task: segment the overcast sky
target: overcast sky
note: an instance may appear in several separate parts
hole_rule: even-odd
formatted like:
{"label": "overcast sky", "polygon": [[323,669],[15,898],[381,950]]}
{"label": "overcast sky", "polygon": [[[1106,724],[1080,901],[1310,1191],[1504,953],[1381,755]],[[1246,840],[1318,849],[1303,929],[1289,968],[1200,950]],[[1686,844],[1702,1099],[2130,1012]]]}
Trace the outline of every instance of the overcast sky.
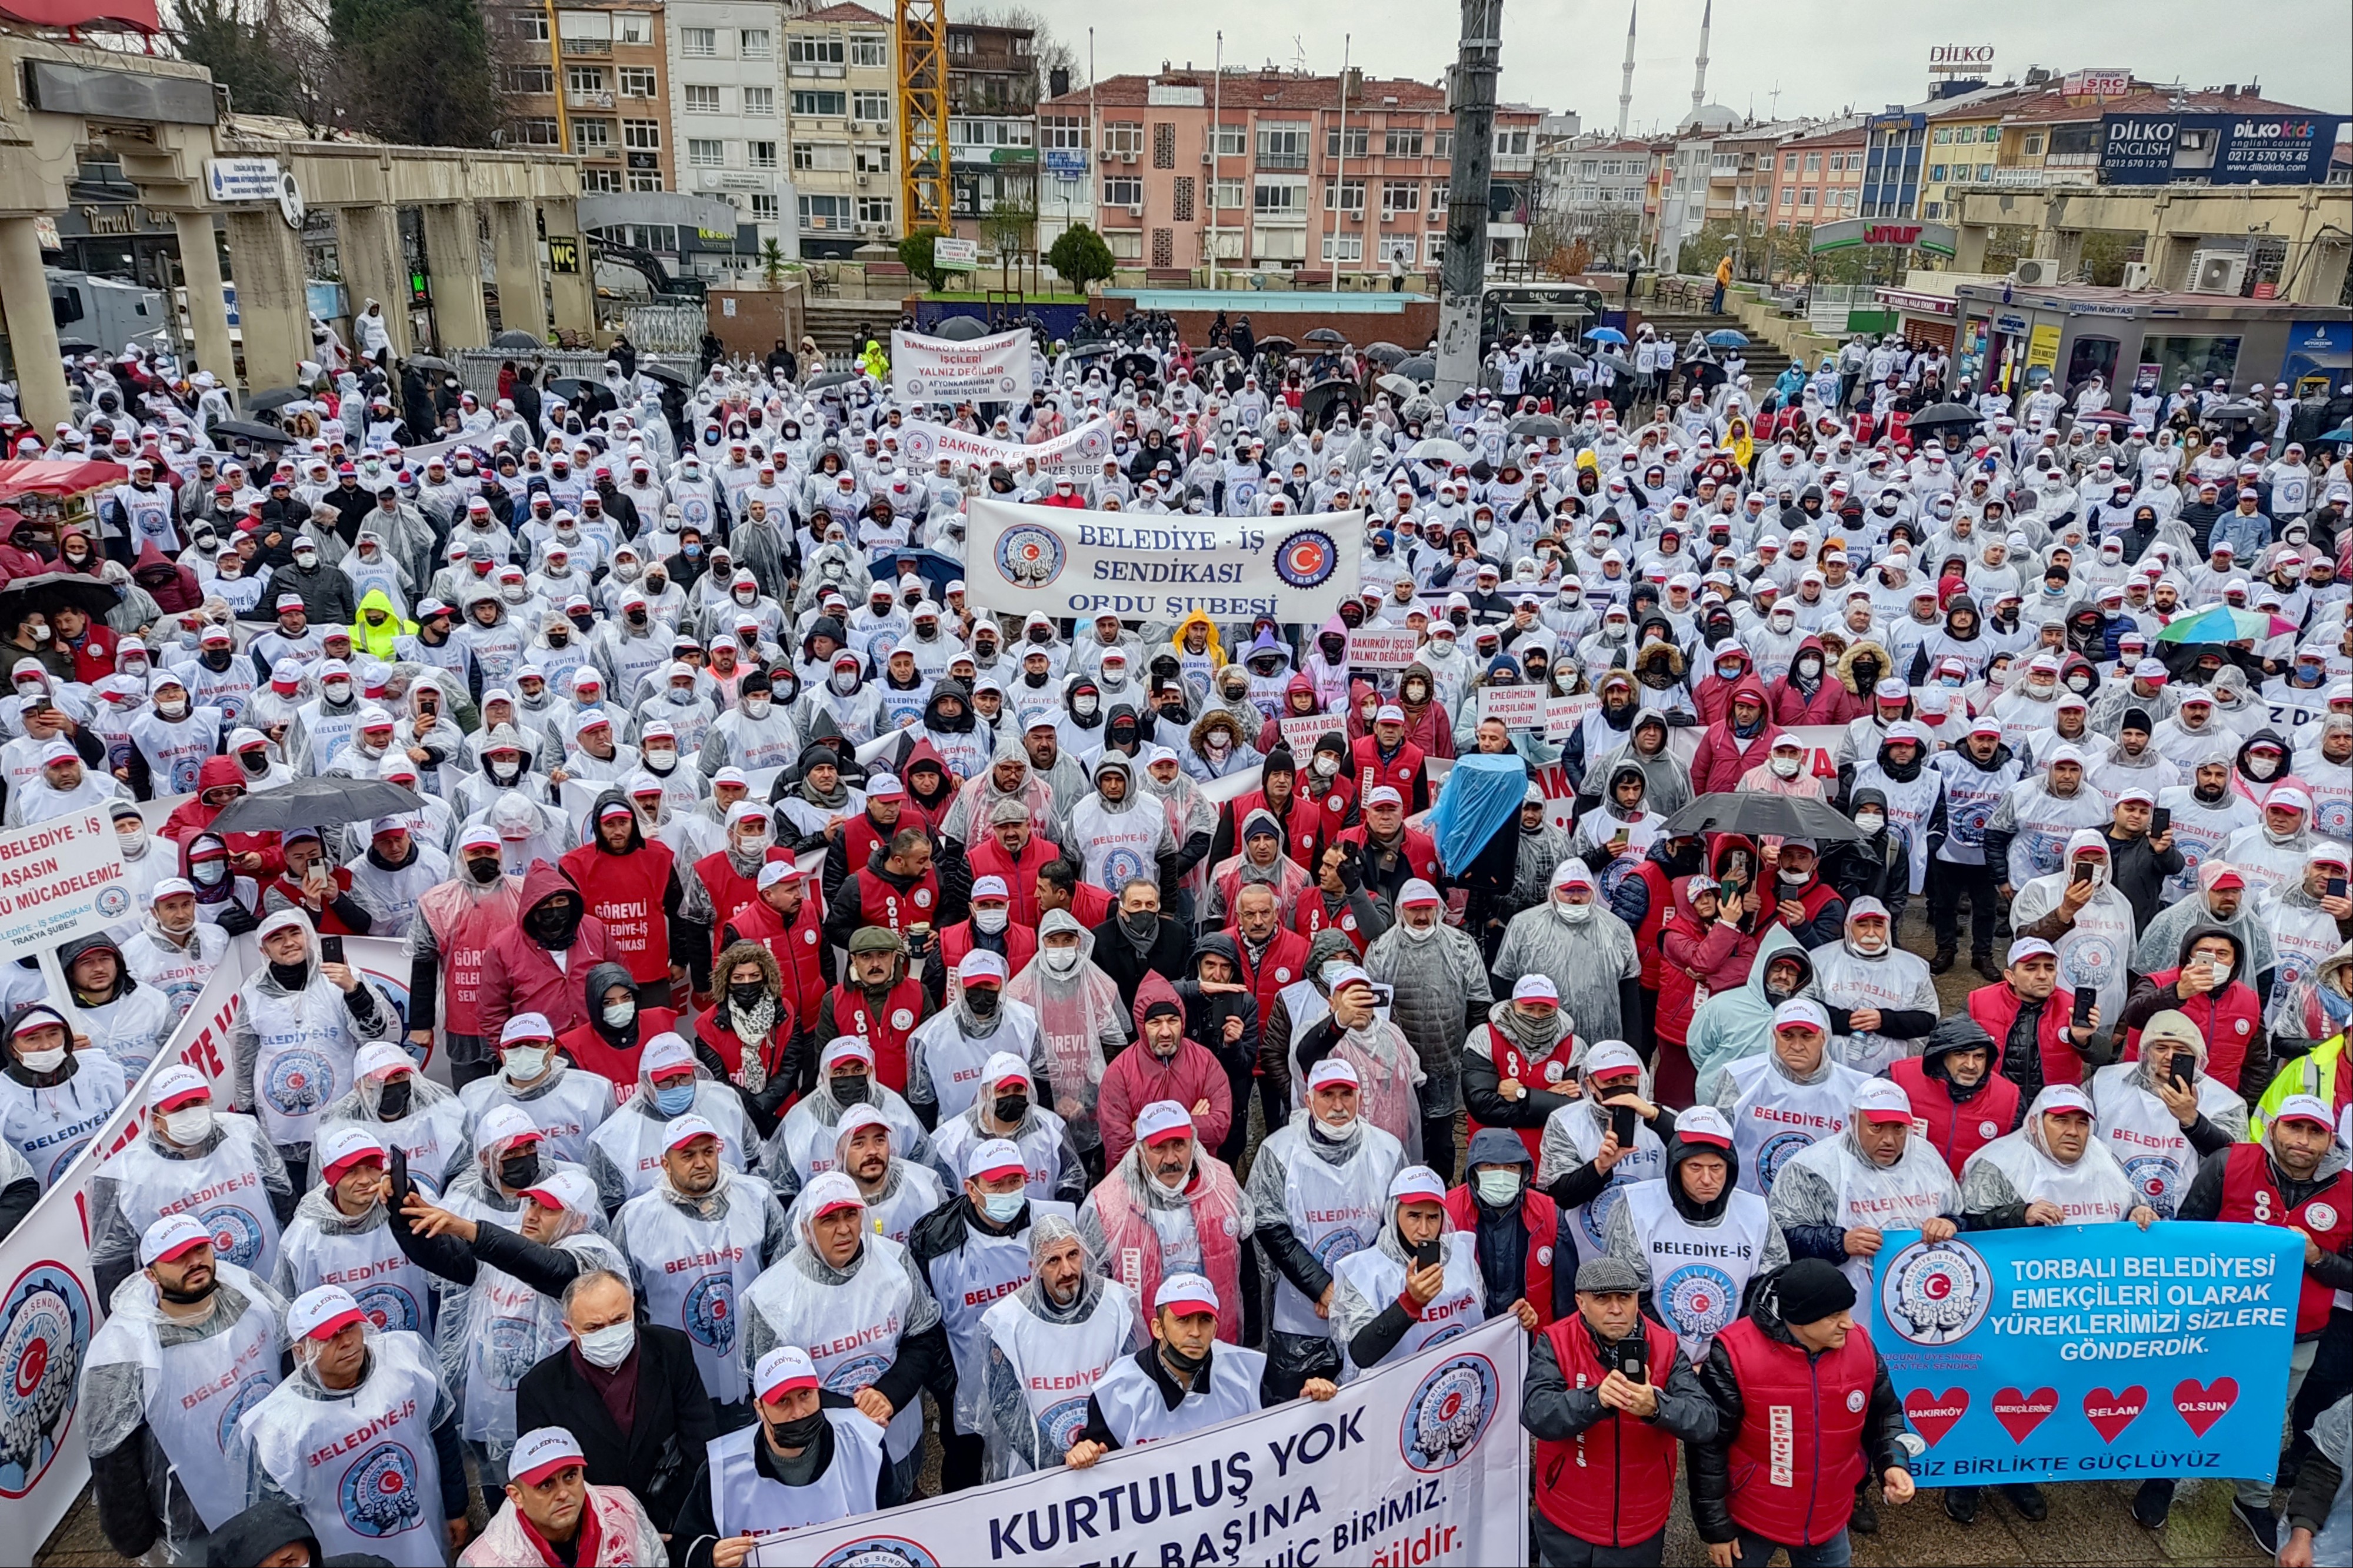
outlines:
{"label": "overcast sky", "polygon": [[[1793,7],[1729,0],[1715,8],[1707,84],[1709,100],[1762,118],[1870,110],[1926,96],[1928,52],[1938,44],[1994,46],[1993,79],[2021,76],[2029,67],[2128,68],[2147,80],[2181,79],[2192,88],[2259,79],[2267,97],[2341,114],[2353,108],[2353,7],[2341,0],[2265,0],[2242,6],[2204,0],[1986,0],[1964,8],[1818,0]],[[1278,5],[1261,0],[1200,0],[1109,7],[1082,0],[1026,0],[1085,59],[1089,22],[1095,23],[1094,58],[1100,75],[1156,71],[1164,60],[1208,67],[1222,27],[1228,62],[1337,71],[1350,33],[1354,62],[1373,74],[1437,79],[1451,58],[1461,12],[1444,0],[1317,0]],[[1588,130],[1615,127],[1628,0],[1505,0],[1504,99],[1579,112]],[[1641,0],[1631,124],[1637,132],[1669,126],[1688,110],[1703,0]]]}

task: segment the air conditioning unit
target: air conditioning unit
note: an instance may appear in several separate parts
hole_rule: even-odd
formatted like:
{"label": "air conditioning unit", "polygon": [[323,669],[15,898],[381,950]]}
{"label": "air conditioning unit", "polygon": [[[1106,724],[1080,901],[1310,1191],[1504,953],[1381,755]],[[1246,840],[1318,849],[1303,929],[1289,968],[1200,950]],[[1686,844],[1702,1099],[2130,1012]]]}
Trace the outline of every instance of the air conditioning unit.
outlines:
{"label": "air conditioning unit", "polygon": [[1107,148],[1100,151],[1098,156],[1101,163],[1108,164],[1115,161],[1118,155]]}
{"label": "air conditioning unit", "polygon": [[1200,161],[1204,165],[1210,164],[1213,161],[1213,155],[1211,152],[1206,149],[1200,153]]}
{"label": "air conditioning unit", "polygon": [[2060,280],[2060,263],[2053,258],[2022,258],[2015,261],[2011,276],[2014,283],[2031,287],[2046,287]]}
{"label": "air conditioning unit", "polygon": [[1121,153],[1121,162],[1124,164],[1135,164],[1138,161],[1138,153],[1131,151]]}
{"label": "air conditioning unit", "polygon": [[2200,250],[2192,254],[2189,272],[2188,292],[2236,296],[2242,292],[2248,258],[2244,252]]}
{"label": "air conditioning unit", "polygon": [[1139,218],[1143,216],[1144,208],[1143,204],[1132,204],[1126,209],[1129,216]]}
{"label": "air conditioning unit", "polygon": [[870,184],[871,176],[862,173],[856,175],[855,181],[857,187],[867,187]]}
{"label": "air conditioning unit", "polygon": [[2122,286],[2126,290],[2140,290],[2154,287],[2153,269],[2147,262],[2128,262],[2124,266]]}

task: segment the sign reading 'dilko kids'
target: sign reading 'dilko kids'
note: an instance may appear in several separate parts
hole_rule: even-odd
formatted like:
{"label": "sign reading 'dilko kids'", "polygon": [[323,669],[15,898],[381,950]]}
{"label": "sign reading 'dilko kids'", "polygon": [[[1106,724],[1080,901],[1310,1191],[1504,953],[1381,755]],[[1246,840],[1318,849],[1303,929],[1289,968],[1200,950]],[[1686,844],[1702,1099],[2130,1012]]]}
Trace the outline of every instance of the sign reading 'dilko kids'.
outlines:
{"label": "sign reading 'dilko kids'", "polygon": [[2207,1476],[2270,1481],[2274,1473],[2303,1268],[2303,1237],[2281,1226],[2166,1221],[2144,1233],[2128,1222],[1970,1232],[1941,1243],[1923,1243],[1918,1232],[1890,1233],[1876,1258],[1868,1326],[1913,1427],[1928,1447],[1911,1468],[1922,1486]]}
{"label": "sign reading 'dilko kids'", "polygon": [[103,809],[79,811],[0,834],[0,952],[13,956],[59,944],[77,935],[123,921],[132,911],[132,895],[110,815]]}
{"label": "sign reading 'dilko kids'", "polygon": [[1222,621],[1269,616],[1284,623],[1321,624],[1358,592],[1364,514],[1359,510],[1293,516],[1222,517],[1105,511],[1014,504],[979,496],[972,500],[965,573],[970,598],[986,610],[1087,620],[1106,612],[1132,621],[1175,623],[1196,610]]}

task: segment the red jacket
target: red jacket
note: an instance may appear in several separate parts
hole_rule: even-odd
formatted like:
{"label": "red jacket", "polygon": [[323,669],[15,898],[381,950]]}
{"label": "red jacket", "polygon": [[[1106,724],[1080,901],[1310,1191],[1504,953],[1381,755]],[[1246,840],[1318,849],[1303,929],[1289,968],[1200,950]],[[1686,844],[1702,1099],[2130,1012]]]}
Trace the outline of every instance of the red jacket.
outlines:
{"label": "red jacket", "polygon": [[[227,784],[245,784],[248,781],[241,766],[233,756],[217,755],[206,758],[200,767],[196,794],[175,807],[160,830],[160,836],[181,847],[207,828],[225,807],[206,805],[202,797],[206,791]],[[285,865],[277,831],[256,833],[232,833],[223,837],[232,854],[257,853],[261,857],[261,874],[265,877],[282,872]]]}
{"label": "red jacket", "polygon": [[992,834],[976,825],[974,840],[966,854],[973,880],[994,874],[1005,882],[1008,894],[1012,923],[1034,929],[1042,916],[1035,891],[1038,871],[1061,855],[1059,847],[1034,832],[1018,857],[1008,853]]}
{"label": "red jacket", "polygon": [[[2229,984],[2184,1002],[2174,996],[2166,1006],[2182,1012],[2200,1030],[2207,1049],[2206,1074],[2236,1093],[2248,1050],[2262,1016],[2262,1005],[2252,987],[2234,978]],[[2180,977],[2179,966],[2151,973],[2147,979],[2161,993],[2172,990]],[[2137,1027],[2127,1031],[2122,1060],[2137,1061],[2142,1030]]]}
{"label": "red jacket", "polygon": [[1689,1026],[1698,1005],[1696,987],[1704,984],[1711,997],[1746,984],[1758,950],[1759,938],[1735,925],[1713,921],[1703,925],[1692,908],[1688,877],[1673,881],[1674,912],[1662,927],[1656,1031],[1661,1039],[1681,1046],[1687,1042]]}
{"label": "red jacket", "polygon": [[1240,968],[1240,982],[1251,989],[1257,1003],[1259,1028],[1264,1030],[1274,997],[1285,986],[1305,977],[1309,948],[1308,940],[1294,931],[1277,929],[1256,966],[1252,966],[1249,946],[1237,926],[1229,926],[1224,932],[1234,943]]}
{"label": "red jacket", "polygon": [[[2055,990],[2042,1007],[2036,1038],[2044,1083],[2081,1084],[2083,1078],[2083,1058],[2062,1036],[2071,1016],[2071,1004],[2064,994]],[[2023,1001],[2005,981],[1973,989],[1966,999],[1967,1013],[1993,1039],[1995,1069],[1999,1071],[2005,1058],[2010,1031]]]}
{"label": "red jacket", "polygon": [[[1651,1423],[1608,1410],[1600,1420],[1572,1439],[1537,1441],[1533,1491],[1535,1508],[1555,1526],[1590,1544],[1617,1548],[1637,1545],[1662,1531],[1672,1505],[1679,1441]],[[1600,1366],[1591,1332],[1580,1315],[1550,1324],[1543,1332],[1567,1387],[1579,1390],[1599,1385],[1609,1370]],[[1655,1321],[1642,1321],[1648,1382],[1652,1388],[1664,1388],[1679,1348],[1675,1335]]]}
{"label": "red jacket", "polygon": [[494,1046],[506,1022],[517,1014],[533,1011],[544,1016],[558,1037],[587,1023],[584,985],[589,969],[600,962],[629,966],[601,920],[585,912],[561,968],[548,950],[530,937],[523,927],[534,908],[557,892],[569,891],[578,898],[579,890],[558,867],[543,860],[533,862],[523,877],[518,923],[495,937],[483,956],[480,1029]]}
{"label": "red jacket", "polygon": [[2021,1097],[2018,1086],[2001,1074],[1996,1059],[1986,1080],[1966,1104],[1956,1104],[1947,1080],[1927,1076],[1922,1058],[1907,1057],[1895,1059],[1886,1070],[1889,1078],[1906,1091],[1915,1121],[1925,1125],[1925,1136],[1957,1179],[1969,1156],[1987,1143],[2010,1131],[2018,1122]]}
{"label": "red jacket", "polygon": [[[708,854],[693,864],[692,872],[702,882],[714,913],[712,958],[714,963],[725,943],[724,934],[728,922],[742,908],[756,900],[757,887],[756,879],[742,876],[735,869],[727,851],[723,849]],[[766,861],[794,859],[792,850],[776,845],[766,852]],[[813,879],[810,884],[813,895],[817,888]]]}
{"label": "red jacket", "polygon": [[1730,1361],[1743,1399],[1743,1421],[1730,1442],[1728,1510],[1736,1525],[1775,1542],[1812,1546],[1832,1540],[1848,1526],[1858,1485],[1866,1474],[1865,1430],[1878,1361],[1867,1332],[1859,1323],[1850,1330],[1844,1346],[1812,1357],[1799,1345],[1767,1336],[1753,1318],[1743,1317],[1715,1337]]}
{"label": "red jacket", "polygon": [[[1726,696],[1725,718],[1709,726],[1701,739],[1688,770],[1694,795],[1734,791],[1747,770],[1767,761],[1773,742],[1782,731],[1772,721],[1772,703],[1766,686],[1753,675],[1744,675]],[[1766,715],[1756,734],[1744,740],[1733,733],[1730,718],[1730,701],[1746,695],[1760,705]]]}
{"label": "red jacket", "polygon": [[[1138,984],[1134,1011],[1136,1042],[1119,1053],[1107,1068],[1100,1086],[1099,1118],[1106,1166],[1115,1165],[1134,1142],[1134,1121],[1145,1107],[1159,1100],[1175,1100],[1193,1114],[1198,1146],[1213,1151],[1228,1134],[1233,1113],[1230,1089],[1223,1068],[1208,1049],[1188,1037],[1181,1037],[1175,1055],[1163,1063],[1143,1041],[1143,1021],[1147,1005],[1159,1001],[1176,1002],[1181,1012],[1183,1005],[1166,977],[1147,971]],[[1193,1110],[1202,1101],[1207,1101],[1207,1110]]]}
{"label": "red jacket", "polygon": [[1817,637],[1809,637],[1802,640],[1792,659],[1810,651],[1822,659],[1822,669],[1815,691],[1810,700],[1795,683],[1794,675],[1785,675],[1772,683],[1769,718],[1782,726],[1844,724],[1865,710],[1846,689]]}
{"label": "red jacket", "polygon": [[[828,984],[823,974],[825,947],[822,932],[822,905],[814,878],[807,882],[807,894],[789,925],[765,900],[755,896],[721,924],[715,944],[720,952],[735,941],[759,942],[777,963],[783,979],[785,1001],[790,1016],[813,1022]],[[726,984],[725,976],[713,976],[714,992]]]}
{"label": "red jacket", "polygon": [[[1440,875],[1440,866],[1433,837],[1420,829],[1408,826],[1403,829],[1404,855],[1412,875],[1435,883]],[[1369,844],[1369,827],[1361,822],[1356,826],[1342,830],[1335,841],[1344,844],[1351,843],[1363,847]]]}
{"label": "red jacket", "polygon": [[[2343,1253],[2353,1239],[2353,1173],[2342,1170],[2291,1210],[2275,1181],[2267,1151],[2259,1144],[2240,1142],[2227,1152],[2218,1221],[2301,1226],[2324,1253]],[[2300,1339],[2317,1334],[2329,1321],[2335,1292],[2306,1273],[2302,1277],[2294,1333]],[[2328,1224],[2318,1223],[2325,1213]]]}
{"label": "red jacket", "polygon": [[63,645],[74,657],[76,680],[87,684],[95,683],[114,672],[118,638],[102,622],[90,621],[80,642]]}
{"label": "red jacket", "polygon": [[570,850],[562,858],[561,867],[585,897],[589,913],[602,923],[633,979],[641,985],[668,978],[671,967],[666,904],[672,880],[674,856],[668,845],[645,841],[631,823],[633,847],[617,854],[607,849],[600,838]]}

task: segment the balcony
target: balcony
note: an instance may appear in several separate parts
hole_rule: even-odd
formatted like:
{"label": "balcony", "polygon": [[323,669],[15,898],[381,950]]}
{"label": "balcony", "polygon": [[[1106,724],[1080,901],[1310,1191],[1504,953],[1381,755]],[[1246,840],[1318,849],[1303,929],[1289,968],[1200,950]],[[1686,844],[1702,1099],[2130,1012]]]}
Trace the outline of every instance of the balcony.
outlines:
{"label": "balcony", "polygon": [[1305,171],[1308,166],[1308,156],[1305,152],[1291,153],[1277,153],[1261,151],[1255,156],[1254,164],[1257,169],[1264,171]]}
{"label": "balcony", "polygon": [[617,98],[612,91],[602,89],[574,89],[567,92],[567,106],[574,109],[614,110]]}
{"label": "balcony", "polygon": [[562,53],[567,57],[609,57],[612,52],[612,41],[608,39],[563,37],[560,41]]}

